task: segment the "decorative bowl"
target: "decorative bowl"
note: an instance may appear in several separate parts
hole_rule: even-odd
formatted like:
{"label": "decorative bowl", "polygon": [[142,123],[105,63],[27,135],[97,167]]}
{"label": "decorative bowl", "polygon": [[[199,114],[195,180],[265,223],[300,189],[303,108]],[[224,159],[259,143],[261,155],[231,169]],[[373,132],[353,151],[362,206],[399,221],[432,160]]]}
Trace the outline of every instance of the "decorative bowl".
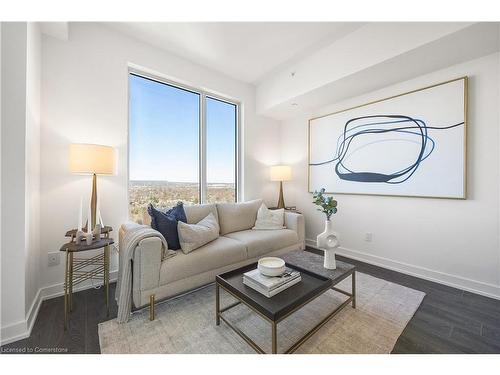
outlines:
{"label": "decorative bowl", "polygon": [[258,260],[258,269],[260,273],[266,276],[270,276],[272,277],[276,276],[280,276],[285,273],[286,269],[285,262],[283,259],[275,257],[265,257]]}

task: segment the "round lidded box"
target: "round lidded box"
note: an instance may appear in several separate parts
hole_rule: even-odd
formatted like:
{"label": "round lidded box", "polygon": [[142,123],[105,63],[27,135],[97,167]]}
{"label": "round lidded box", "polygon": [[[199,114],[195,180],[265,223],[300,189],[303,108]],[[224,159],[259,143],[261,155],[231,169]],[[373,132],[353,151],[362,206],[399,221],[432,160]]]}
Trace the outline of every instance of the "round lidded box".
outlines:
{"label": "round lidded box", "polygon": [[281,276],[286,270],[285,262],[283,259],[275,257],[265,257],[258,260],[258,269],[260,273],[266,276]]}

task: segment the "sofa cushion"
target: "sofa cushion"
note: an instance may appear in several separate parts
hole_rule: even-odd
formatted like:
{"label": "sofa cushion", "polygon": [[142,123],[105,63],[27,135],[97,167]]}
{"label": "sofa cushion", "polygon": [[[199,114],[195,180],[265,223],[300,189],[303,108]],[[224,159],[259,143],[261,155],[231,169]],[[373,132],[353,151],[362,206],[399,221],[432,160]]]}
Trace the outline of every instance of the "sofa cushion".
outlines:
{"label": "sofa cushion", "polygon": [[247,253],[245,245],[238,241],[225,237],[220,237],[215,240],[207,244],[188,254],[179,251],[176,256],[163,261],[160,270],[160,285],[164,285],[171,282],[179,280],[198,274],[243,261],[247,258]]}
{"label": "sofa cushion", "polygon": [[207,216],[196,224],[189,224],[179,221],[177,229],[181,248],[184,253],[188,253],[214,240],[219,237],[219,226],[213,214],[209,213]]}
{"label": "sofa cushion", "polygon": [[219,223],[217,208],[215,204],[198,204],[196,205],[185,205],[184,210],[186,214],[187,222],[189,224],[195,224],[204,219],[211,212]]}
{"label": "sofa cushion", "polygon": [[217,209],[219,216],[220,234],[224,235],[228,233],[250,229],[254,226],[257,216],[257,212],[262,203],[261,199],[239,203],[221,203],[217,204]]}
{"label": "sofa cushion", "polygon": [[289,246],[293,245],[298,243],[298,237],[296,232],[290,229],[270,230],[248,230],[230,233],[224,236],[244,243],[247,248],[248,258],[252,258]]}

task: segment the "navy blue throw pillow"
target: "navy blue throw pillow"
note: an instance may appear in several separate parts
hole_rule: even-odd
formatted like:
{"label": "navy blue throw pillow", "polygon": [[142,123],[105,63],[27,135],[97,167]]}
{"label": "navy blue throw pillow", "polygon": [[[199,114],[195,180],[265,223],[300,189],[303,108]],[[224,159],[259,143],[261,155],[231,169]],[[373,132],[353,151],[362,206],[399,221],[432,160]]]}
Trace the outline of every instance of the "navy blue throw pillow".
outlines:
{"label": "navy blue throw pillow", "polygon": [[169,249],[176,250],[180,249],[180,244],[177,229],[177,221],[187,222],[185,213],[182,202],[179,202],[176,206],[171,209],[164,212],[157,209],[151,204],[148,207],[148,212],[151,217],[151,227],[161,233],[166,239]]}

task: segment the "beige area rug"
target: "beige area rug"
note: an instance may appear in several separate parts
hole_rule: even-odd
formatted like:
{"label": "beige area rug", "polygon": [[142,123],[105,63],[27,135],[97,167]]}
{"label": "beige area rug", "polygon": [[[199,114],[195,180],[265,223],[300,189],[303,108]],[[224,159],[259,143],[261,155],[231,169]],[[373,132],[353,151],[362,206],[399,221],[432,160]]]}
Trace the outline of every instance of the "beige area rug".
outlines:
{"label": "beige area rug", "polygon": [[[222,321],[220,326],[215,326],[215,286],[211,285],[202,289],[158,305],[156,309],[156,319],[149,322],[147,309],[134,314],[126,324],[118,324],[115,319],[101,323],[98,328],[101,353],[255,353],[255,351]],[[346,307],[326,324],[298,349],[295,353],[390,353],[398,338],[424,298],[425,293],[357,272],[357,308],[353,309],[350,305]],[[289,347],[337,306],[348,298],[331,289],[278,324],[278,348],[281,353]],[[227,318],[238,327],[267,352],[271,350],[271,325],[247,307],[241,304],[224,313]],[[235,300],[225,292],[221,291],[222,296],[221,307]],[[339,284],[340,288],[350,291],[350,277]]]}

